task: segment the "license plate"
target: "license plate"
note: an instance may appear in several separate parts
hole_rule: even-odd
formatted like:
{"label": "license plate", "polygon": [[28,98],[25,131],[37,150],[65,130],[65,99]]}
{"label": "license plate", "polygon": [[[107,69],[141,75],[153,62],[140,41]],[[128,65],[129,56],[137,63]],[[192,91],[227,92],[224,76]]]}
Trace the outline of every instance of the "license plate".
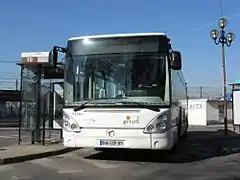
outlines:
{"label": "license plate", "polygon": [[120,147],[124,146],[124,141],[120,140],[100,140],[100,146],[111,146]]}

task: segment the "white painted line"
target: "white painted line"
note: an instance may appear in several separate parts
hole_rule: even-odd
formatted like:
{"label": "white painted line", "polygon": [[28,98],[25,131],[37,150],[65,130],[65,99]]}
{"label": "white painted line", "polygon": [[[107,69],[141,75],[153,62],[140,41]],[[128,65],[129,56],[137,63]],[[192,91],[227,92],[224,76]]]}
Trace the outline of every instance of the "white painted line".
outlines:
{"label": "white painted line", "polygon": [[[20,136],[16,135],[11,135],[10,137],[14,138],[18,138]],[[21,138],[29,138],[31,136],[22,136],[21,134]]]}
{"label": "white painted line", "polygon": [[18,137],[18,135],[10,135],[13,137]]}
{"label": "white painted line", "polygon": [[30,177],[25,177],[15,176],[11,176],[11,179],[14,180],[26,180],[32,178]]}
{"label": "white painted line", "polygon": [[72,170],[74,169],[70,170],[60,170],[56,172],[59,174],[76,174],[81,173],[84,171],[80,169],[76,170]]}
{"label": "white painted line", "polygon": [[98,160],[90,160],[83,158],[79,158],[80,160],[86,163],[94,166],[100,168],[105,169],[109,169],[119,167],[119,165],[110,164],[102,163],[101,160],[96,161]]}
{"label": "white painted line", "polygon": [[54,167],[52,163],[53,161],[51,159],[45,158],[41,158],[43,159],[32,160],[34,161],[29,161],[30,163],[43,166],[43,167],[47,167],[53,169]]}
{"label": "white painted line", "polygon": [[82,151],[80,152],[87,152],[93,151],[97,152],[92,148],[84,148],[80,150]]}
{"label": "white painted line", "polygon": [[17,137],[7,136],[0,136],[0,138],[7,139],[12,139]]}

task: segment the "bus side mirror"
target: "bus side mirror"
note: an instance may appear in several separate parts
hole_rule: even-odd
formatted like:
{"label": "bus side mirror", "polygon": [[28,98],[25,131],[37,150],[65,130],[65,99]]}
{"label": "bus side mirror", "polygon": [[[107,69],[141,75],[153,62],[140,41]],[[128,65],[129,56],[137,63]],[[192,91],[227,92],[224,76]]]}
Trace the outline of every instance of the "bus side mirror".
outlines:
{"label": "bus side mirror", "polygon": [[54,46],[52,50],[49,52],[49,55],[48,59],[49,63],[53,65],[53,67],[56,67],[57,65],[58,56],[58,52],[55,46]]}
{"label": "bus side mirror", "polygon": [[181,53],[178,51],[173,51],[172,54],[171,65],[171,69],[176,70],[181,70],[182,68],[182,64]]}

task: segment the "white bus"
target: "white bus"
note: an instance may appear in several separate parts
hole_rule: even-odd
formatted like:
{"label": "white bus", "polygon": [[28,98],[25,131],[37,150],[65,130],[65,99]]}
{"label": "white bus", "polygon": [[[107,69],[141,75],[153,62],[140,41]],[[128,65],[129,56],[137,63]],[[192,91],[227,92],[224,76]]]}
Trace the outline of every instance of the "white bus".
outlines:
{"label": "white bus", "polygon": [[181,100],[187,101],[187,90],[186,83],[181,72],[182,65],[180,52],[172,50],[170,39],[163,33],[130,33],[126,34],[117,34],[97,35],[69,38],[66,48],[54,46],[49,55],[49,60],[56,66],[58,52],[66,53],[64,88],[63,128],[64,146],[69,147],[91,147],[102,150],[112,148],[135,149],[166,150],[171,150],[181,137],[185,136],[188,128],[187,111],[186,106],[181,105]]}

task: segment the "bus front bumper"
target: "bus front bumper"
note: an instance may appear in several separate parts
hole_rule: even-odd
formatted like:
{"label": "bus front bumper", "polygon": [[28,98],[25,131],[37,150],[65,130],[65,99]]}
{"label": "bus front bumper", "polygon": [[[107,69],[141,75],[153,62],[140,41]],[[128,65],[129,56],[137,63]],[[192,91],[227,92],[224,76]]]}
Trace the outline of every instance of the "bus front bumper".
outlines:
{"label": "bus front bumper", "polygon": [[64,142],[64,146],[69,147],[81,147],[104,148],[112,148],[135,149],[171,149],[173,145],[173,137],[172,130],[161,134],[160,133],[152,134],[147,134],[143,133],[143,129],[110,129],[112,130],[106,129],[82,129],[82,132],[69,132],[63,131]]}

